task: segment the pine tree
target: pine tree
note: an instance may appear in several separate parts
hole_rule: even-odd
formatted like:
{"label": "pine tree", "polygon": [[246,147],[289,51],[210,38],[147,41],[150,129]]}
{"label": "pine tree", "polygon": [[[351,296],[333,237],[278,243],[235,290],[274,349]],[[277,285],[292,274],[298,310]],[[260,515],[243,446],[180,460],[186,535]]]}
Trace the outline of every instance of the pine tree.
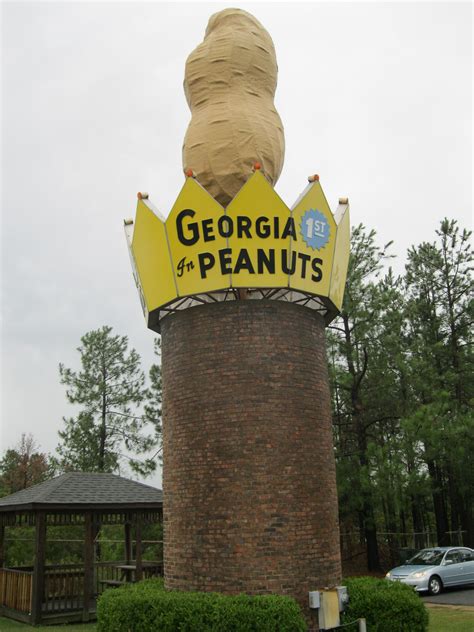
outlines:
{"label": "pine tree", "polygon": [[146,395],[144,374],[141,368],[139,355],[134,349],[128,350],[128,340],[126,336],[112,335],[112,327],[106,326],[87,333],[81,338],[81,345],[78,349],[82,369],[75,371],[60,364],[59,369],[62,384],[67,385],[66,396],[69,402],[82,407],[76,417],[64,418],[65,429],[59,432],[61,440],[57,450],[60,456],[59,464],[62,469],[104,472],[118,472],[122,463],[127,463],[133,471],[146,476],[156,468],[156,461],[146,456],[157,444],[156,435],[148,432],[148,420],[137,408],[144,400]]}
{"label": "pine tree", "polygon": [[448,545],[451,541],[446,532],[461,529],[467,532],[466,540],[472,544],[474,537],[474,462],[471,455],[474,447],[472,430],[474,421],[472,411],[474,395],[472,329],[474,318],[474,305],[472,271],[473,255],[470,243],[471,232],[458,228],[456,221],[444,219],[436,233],[438,240],[432,243],[425,242],[409,250],[405,278],[409,309],[408,320],[412,361],[412,380],[417,398],[416,405],[406,423],[407,430],[416,434],[423,447],[422,457],[430,477],[438,543]]}
{"label": "pine tree", "polygon": [[150,423],[154,426],[155,432],[155,436],[158,447],[157,454],[161,453],[162,447],[162,381],[161,358],[161,338],[155,338],[154,343],[154,351],[160,362],[150,367],[149,374],[150,385],[146,392],[147,402],[144,407],[146,417]]}
{"label": "pine tree", "polygon": [[373,335],[380,311],[378,280],[389,244],[383,248],[377,247],[375,230],[368,232],[363,225],[353,228],[347,281],[343,305],[340,316],[330,327],[329,347],[335,354],[332,364],[333,388],[337,401],[336,424],[340,426],[335,432],[339,439],[338,461],[339,479],[347,476],[347,492],[356,508],[359,528],[364,537],[367,548],[367,561],[369,570],[376,570],[380,567],[377,539],[377,531],[375,507],[375,490],[371,472],[371,433],[376,422],[368,404],[367,390],[368,382],[367,377],[372,359]]}

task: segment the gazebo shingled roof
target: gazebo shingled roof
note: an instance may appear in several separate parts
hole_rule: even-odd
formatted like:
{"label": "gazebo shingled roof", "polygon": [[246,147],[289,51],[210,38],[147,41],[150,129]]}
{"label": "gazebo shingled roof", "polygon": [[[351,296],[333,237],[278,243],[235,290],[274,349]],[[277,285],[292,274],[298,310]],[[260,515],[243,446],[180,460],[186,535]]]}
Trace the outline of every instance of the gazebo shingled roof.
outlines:
{"label": "gazebo shingled roof", "polygon": [[68,508],[78,508],[82,505],[88,505],[91,509],[95,506],[103,508],[107,506],[114,507],[124,506],[133,507],[143,506],[149,508],[162,507],[162,491],[147,485],[109,473],[70,472],[15,493],[0,499],[0,512],[9,511],[25,511],[37,509]]}

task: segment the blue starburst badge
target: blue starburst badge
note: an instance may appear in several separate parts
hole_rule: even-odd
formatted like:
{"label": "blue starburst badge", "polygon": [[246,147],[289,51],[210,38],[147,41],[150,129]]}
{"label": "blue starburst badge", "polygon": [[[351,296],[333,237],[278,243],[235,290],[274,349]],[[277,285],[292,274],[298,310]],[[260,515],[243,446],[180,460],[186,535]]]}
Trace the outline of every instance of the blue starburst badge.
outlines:
{"label": "blue starburst badge", "polygon": [[330,233],[330,226],[325,216],[320,210],[311,209],[306,211],[302,217],[300,232],[304,242],[314,250],[319,250],[325,247],[329,241]]}

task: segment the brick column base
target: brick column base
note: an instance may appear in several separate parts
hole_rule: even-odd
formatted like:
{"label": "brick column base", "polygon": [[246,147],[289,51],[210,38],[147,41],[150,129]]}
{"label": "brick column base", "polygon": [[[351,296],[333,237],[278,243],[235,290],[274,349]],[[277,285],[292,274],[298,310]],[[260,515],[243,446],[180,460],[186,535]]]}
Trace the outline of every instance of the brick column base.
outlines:
{"label": "brick column base", "polygon": [[244,300],[195,307],[166,317],[162,322],[164,501],[164,555],[166,587],[174,589],[257,594],[274,593],[294,596],[309,618],[308,591],[340,584],[341,572],[336,485],[323,319],[308,308],[278,301]]}

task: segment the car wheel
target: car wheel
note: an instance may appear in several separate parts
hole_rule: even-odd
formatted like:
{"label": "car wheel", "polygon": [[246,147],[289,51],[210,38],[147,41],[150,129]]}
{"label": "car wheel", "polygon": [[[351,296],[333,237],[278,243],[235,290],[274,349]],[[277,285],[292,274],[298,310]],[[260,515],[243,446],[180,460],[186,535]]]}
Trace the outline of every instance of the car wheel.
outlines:
{"label": "car wheel", "polygon": [[441,579],[437,576],[433,576],[429,579],[428,586],[429,594],[432,595],[437,595],[441,593],[443,587]]}

